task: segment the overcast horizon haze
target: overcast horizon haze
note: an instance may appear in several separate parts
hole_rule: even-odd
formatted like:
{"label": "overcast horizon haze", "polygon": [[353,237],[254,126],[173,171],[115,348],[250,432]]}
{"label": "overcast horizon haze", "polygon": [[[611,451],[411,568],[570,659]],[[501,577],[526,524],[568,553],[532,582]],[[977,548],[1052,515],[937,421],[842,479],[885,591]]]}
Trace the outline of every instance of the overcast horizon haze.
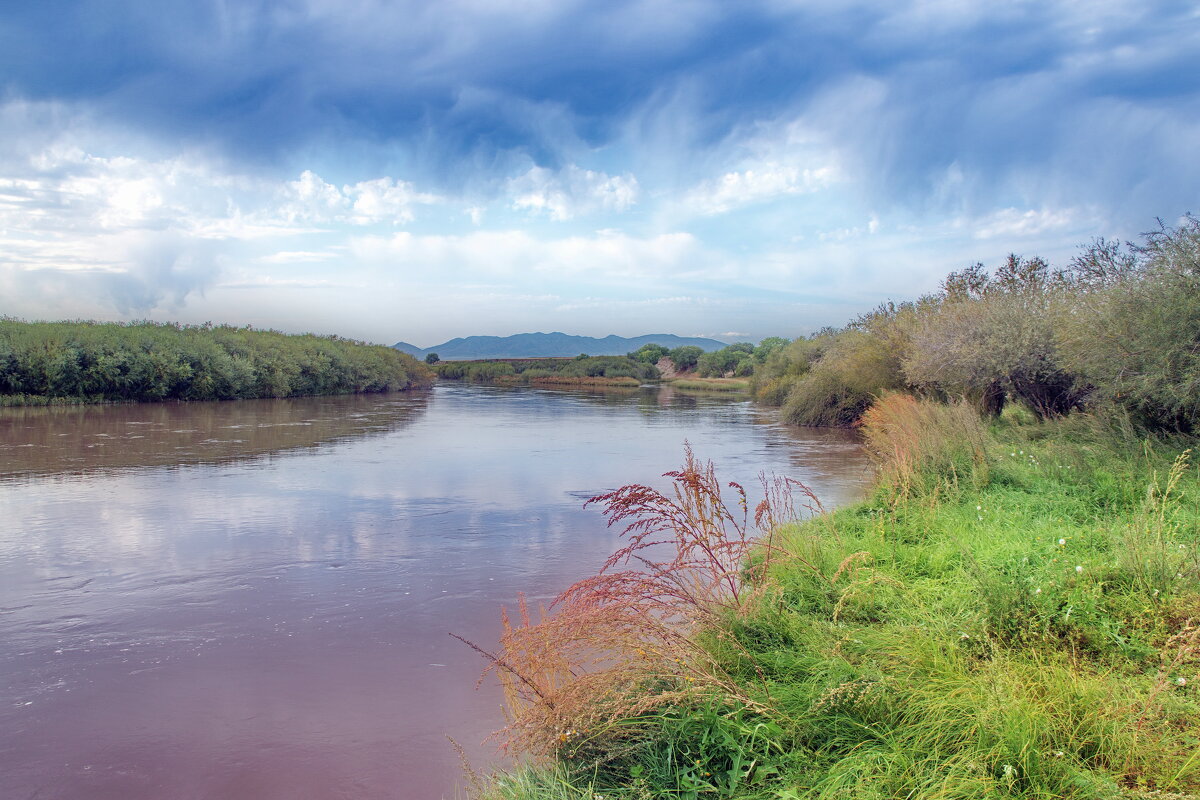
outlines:
{"label": "overcast horizon haze", "polygon": [[1064,265],[1080,246],[1099,236],[1127,239],[1200,208],[1200,6],[1179,2],[885,2],[881,0],[584,2],[568,0],[449,0],[439,3],[307,0],[193,0],[170,5],[118,0],[8,4],[0,17],[0,314],[29,319],[209,321],[428,347],[459,336],[559,331],[590,336],[666,333],[731,340],[800,335],[847,320],[887,299],[906,300],[936,289],[945,273],[979,261],[994,268],[1010,251]]}

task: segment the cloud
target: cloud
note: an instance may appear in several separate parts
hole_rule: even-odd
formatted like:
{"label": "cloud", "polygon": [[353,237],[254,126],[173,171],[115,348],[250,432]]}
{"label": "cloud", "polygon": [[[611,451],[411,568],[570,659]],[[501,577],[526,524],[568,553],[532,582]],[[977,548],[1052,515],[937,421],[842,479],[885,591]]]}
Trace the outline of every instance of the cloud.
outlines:
{"label": "cloud", "polygon": [[1016,208],[1005,208],[992,213],[983,218],[966,224],[973,229],[973,236],[978,239],[990,239],[1002,237],[1007,240],[1021,239],[1049,232],[1067,229],[1079,224],[1081,214],[1076,209],[1046,209],[1022,211]]}
{"label": "cloud", "polygon": [[779,164],[765,164],[756,168],[726,173],[716,180],[707,182],[689,192],[684,199],[684,205],[703,215],[721,214],[737,208],[783,196],[815,192],[828,186],[836,180],[836,171],[831,167],[820,167],[811,169]]}
{"label": "cloud", "polygon": [[266,256],[262,256],[257,259],[260,263],[271,264],[317,263],[331,260],[337,257],[335,253],[324,251],[279,251]]}
{"label": "cloud", "polygon": [[709,0],[505,0],[186,3],[167,14],[136,0],[113,0],[101,17],[84,1],[12,4],[0,21],[0,130],[0,272],[7,311],[95,308],[139,312],[208,308],[215,292],[232,314],[269,313],[261,299],[278,287],[276,320],[326,312],[361,331],[362,307],[375,308],[383,328],[406,283],[463,292],[458,282],[493,284],[495,298],[542,296],[548,284],[562,304],[717,295],[750,296],[742,316],[686,322],[686,329],[762,331],[768,311],[780,325],[802,312],[835,323],[851,304],[919,292],[949,270],[1019,248],[1051,257],[1095,235],[1128,236],[1194,207],[1200,167],[1192,152],[1200,136],[1200,19],[1188,5],[1157,0],[975,4],[936,0],[749,0],[738,4]]}
{"label": "cloud", "polygon": [[55,318],[72,315],[83,316],[138,315],[154,310],[177,311],[192,294],[201,294],[217,280],[222,268],[221,249],[210,242],[200,241],[169,232],[135,231],[101,237],[89,243],[105,247],[110,259],[108,263],[82,264],[64,258],[65,266],[41,265],[17,266],[0,259],[0,284],[6,289],[1,294],[8,300],[19,300],[19,304],[5,308],[4,313]]}
{"label": "cloud", "polygon": [[611,176],[601,172],[582,169],[573,164],[557,172],[535,166],[525,173],[508,181],[508,190],[513,208],[537,214],[546,214],[552,220],[563,221],[582,215],[603,211],[622,212],[636,203],[639,190],[637,179],[632,175]]}
{"label": "cloud", "polygon": [[281,203],[277,210],[264,209],[266,216],[276,213],[289,222],[310,222],[318,224],[336,222],[347,222],[358,225],[385,223],[397,224],[410,222],[416,219],[411,207],[415,204],[432,204],[440,202],[440,198],[432,194],[415,191],[412,183],[384,177],[363,181],[339,188],[327,182],[310,170],[305,170],[297,180],[287,182],[280,190]]}
{"label": "cloud", "polygon": [[125,315],[180,309],[190,296],[199,295],[221,278],[227,264],[236,258],[275,267],[331,262],[338,255],[327,250],[277,248],[252,259],[246,257],[255,250],[299,237],[330,232],[329,225],[363,227],[412,221],[414,205],[439,202],[434,195],[417,191],[412,184],[386,176],[337,187],[307,169],[295,180],[279,181],[227,172],[194,153],[162,158],[93,154],[64,133],[38,147],[29,136],[25,153],[11,144],[0,155],[0,271],[7,273],[12,291],[6,313],[25,312],[23,306],[51,308],[51,296],[72,282],[75,293],[88,296],[90,313],[116,312]]}
{"label": "cloud", "polygon": [[666,233],[640,238],[615,231],[603,231],[590,235],[540,239],[522,230],[477,231],[463,235],[419,235],[403,231],[389,237],[372,236],[356,237],[350,242],[350,253],[360,263],[391,265],[398,273],[417,281],[469,280],[474,276],[487,275],[509,279],[571,279],[593,284],[626,283],[630,280],[656,281],[683,274],[694,274],[712,261],[692,234],[680,232]]}
{"label": "cloud", "polygon": [[[1200,135],[1200,82],[1193,67],[1200,27],[1187,4],[1156,2],[965,4],[927,0],[795,3],[783,0],[615,2],[356,2],[189,4],[174,14],[157,14],[135,0],[115,0],[103,25],[86,2],[28,3],[11,9],[1,27],[0,65],[10,97],[55,104],[160,141],[215,151],[234,161],[275,166],[300,163],[315,173],[334,174],[309,158],[405,165],[406,176],[445,195],[466,184],[503,186],[533,164],[557,174],[602,154],[637,166],[639,196],[656,189],[650,178],[686,186],[731,180],[719,209],[804,185],[785,170],[822,167],[781,160],[782,176],[729,155],[763,126],[800,120],[843,156],[840,175],[861,182],[861,192],[897,204],[933,201],[937,176],[955,162],[969,178],[939,213],[976,212],[997,196],[1004,205],[1072,205],[1098,195],[1118,213],[1174,213],[1191,202],[1200,172],[1186,145]],[[357,219],[407,222],[416,203],[411,187],[396,185],[376,190],[359,187]],[[535,173],[519,207],[554,217],[581,214],[573,179],[539,189]],[[622,168],[607,167],[612,185],[601,207],[626,208],[633,199]]]}

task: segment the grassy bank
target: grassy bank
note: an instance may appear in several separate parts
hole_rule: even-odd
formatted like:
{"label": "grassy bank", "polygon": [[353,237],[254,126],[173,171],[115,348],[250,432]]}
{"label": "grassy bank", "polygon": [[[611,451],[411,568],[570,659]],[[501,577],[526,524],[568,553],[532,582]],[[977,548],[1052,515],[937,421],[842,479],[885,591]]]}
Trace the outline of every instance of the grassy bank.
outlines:
{"label": "grassy bank", "polygon": [[571,386],[594,385],[638,385],[645,380],[657,380],[661,375],[652,364],[637,361],[626,356],[581,356],[569,359],[555,358],[441,362],[433,366],[438,379],[516,385],[564,385]]}
{"label": "grassy bank", "polygon": [[224,326],[190,326],[144,322],[125,324],[85,322],[28,322],[0,318],[0,405],[42,405],[118,401],[211,400],[382,392],[430,384],[433,372],[410,356],[390,348],[333,337],[302,335]]}
{"label": "grassy bank", "polygon": [[502,376],[492,379],[494,383],[502,385],[540,386],[553,387],[617,387],[636,388],[643,384],[639,379],[628,377],[582,376],[558,375],[542,375],[538,376],[516,375],[514,376]]}
{"label": "grassy bank", "polygon": [[[643,487],[625,487],[598,500],[611,522],[629,526],[625,548],[601,575],[568,589],[549,618],[513,619],[493,667],[508,686],[513,723],[505,732],[512,747],[542,757],[524,770],[482,782],[476,795],[491,800],[570,798],[1049,798],[1195,797],[1200,789],[1200,475],[1184,438],[1142,438],[1123,425],[1081,414],[1043,422],[1015,409],[987,422],[968,404],[937,404],[892,394],[875,405],[865,418],[864,434],[879,467],[880,485],[870,501],[798,524],[778,525],[789,504],[779,484],[760,508],[761,539],[703,464],[691,463],[674,476],[680,494],[665,497]],[[626,560],[650,555],[638,544],[659,537],[676,541],[675,560],[629,573]]]}
{"label": "grassy bank", "polygon": [[731,378],[683,378],[669,381],[670,385],[678,389],[706,391],[735,392],[746,392],[750,390],[750,381]]}

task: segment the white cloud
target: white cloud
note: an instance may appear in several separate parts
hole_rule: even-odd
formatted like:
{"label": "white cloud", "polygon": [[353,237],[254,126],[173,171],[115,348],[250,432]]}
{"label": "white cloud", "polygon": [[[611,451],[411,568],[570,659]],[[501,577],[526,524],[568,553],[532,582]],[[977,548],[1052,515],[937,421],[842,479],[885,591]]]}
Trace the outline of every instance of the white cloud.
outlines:
{"label": "white cloud", "polygon": [[690,191],[684,198],[684,205],[703,215],[717,215],[748,205],[784,196],[816,192],[833,184],[837,179],[837,171],[831,166],[808,168],[776,163],[765,163],[750,169],[728,172],[717,179],[704,182]]}
{"label": "white cloud", "polygon": [[338,254],[327,251],[280,251],[257,259],[260,263],[271,264],[282,264],[311,263],[327,261],[336,258]]}
{"label": "white cloud", "polygon": [[1017,238],[1033,236],[1050,231],[1066,229],[1079,223],[1081,215],[1076,209],[1058,209],[1022,210],[1010,207],[996,211],[980,219],[963,222],[966,226],[973,229],[973,236],[977,239],[990,239],[998,237]]}
{"label": "white cloud", "polygon": [[[412,183],[387,177],[363,181],[338,188],[310,170],[305,170],[297,180],[288,182],[279,190],[283,201],[276,212],[289,222],[301,221],[322,224],[344,222],[360,225],[383,223],[405,223],[413,221],[415,216],[411,207],[415,204],[432,204],[441,201],[437,196],[416,191]],[[265,209],[264,213],[271,215],[271,209]]]}
{"label": "white cloud", "polygon": [[[9,143],[0,154],[0,271],[5,277],[5,313],[54,315],[57,307],[83,315],[142,314],[156,310],[172,312],[220,281],[229,263],[258,263],[269,269],[290,269],[337,259],[336,244],[329,250],[280,247],[262,254],[275,241],[293,243],[295,236],[330,232],[330,226],[362,226],[412,221],[414,205],[438,202],[438,197],[417,191],[412,184],[386,176],[339,187],[306,170],[296,180],[274,181],[226,172],[193,153],[161,158],[93,154],[63,134],[37,143],[27,136],[25,149]],[[72,285],[79,302],[57,303],[53,296]],[[309,275],[300,279],[317,286]]]}
{"label": "white cloud", "polygon": [[537,214],[546,214],[551,220],[562,221],[579,216],[604,211],[621,213],[636,203],[639,195],[639,186],[636,178],[630,174],[611,176],[603,172],[582,169],[573,164],[556,173],[541,167],[534,167],[522,175],[507,181],[512,208]]}
{"label": "white cloud", "polygon": [[636,278],[650,279],[697,270],[709,260],[692,234],[676,232],[646,237],[637,237],[614,231],[601,231],[589,236],[575,236],[544,240],[518,230],[472,232],[464,235],[417,235],[402,231],[390,237],[358,237],[351,241],[350,250],[355,259],[366,263],[394,265],[396,269],[421,280],[433,275],[444,277],[492,274],[518,277],[532,272],[599,283]]}
{"label": "white cloud", "polygon": [[327,182],[310,170],[305,170],[297,180],[287,182],[280,190],[282,201],[277,212],[289,222],[302,221],[319,223],[326,223],[345,216],[350,206],[350,200],[334,185]]}

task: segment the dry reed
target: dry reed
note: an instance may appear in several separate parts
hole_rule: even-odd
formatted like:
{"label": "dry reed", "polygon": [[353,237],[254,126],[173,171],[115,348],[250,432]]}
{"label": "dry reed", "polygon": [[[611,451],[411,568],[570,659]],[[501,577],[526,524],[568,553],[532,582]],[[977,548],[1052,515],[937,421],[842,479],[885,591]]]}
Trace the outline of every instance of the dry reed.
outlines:
{"label": "dry reed", "polygon": [[[788,479],[763,480],[764,497],[751,514],[745,489],[733,481],[722,487],[711,462],[700,463],[688,446],[683,469],[664,474],[673,481],[670,495],[637,483],[589,499],[588,504],[600,504],[610,526],[623,525],[624,545],[609,557],[597,574],[573,584],[535,618],[522,597],[516,621],[504,613],[504,629],[498,654],[471,645],[485,657],[505,688],[509,719],[500,735],[506,749],[544,755],[570,755],[586,750],[594,737],[619,738],[615,723],[703,695],[761,709],[704,645],[702,633],[716,631],[720,620],[749,611],[766,590],[761,578],[778,552],[770,537],[755,537],[796,516],[791,490],[799,486],[814,511],[820,508],[808,488]],[[722,489],[732,494],[733,505],[726,503]]]}

